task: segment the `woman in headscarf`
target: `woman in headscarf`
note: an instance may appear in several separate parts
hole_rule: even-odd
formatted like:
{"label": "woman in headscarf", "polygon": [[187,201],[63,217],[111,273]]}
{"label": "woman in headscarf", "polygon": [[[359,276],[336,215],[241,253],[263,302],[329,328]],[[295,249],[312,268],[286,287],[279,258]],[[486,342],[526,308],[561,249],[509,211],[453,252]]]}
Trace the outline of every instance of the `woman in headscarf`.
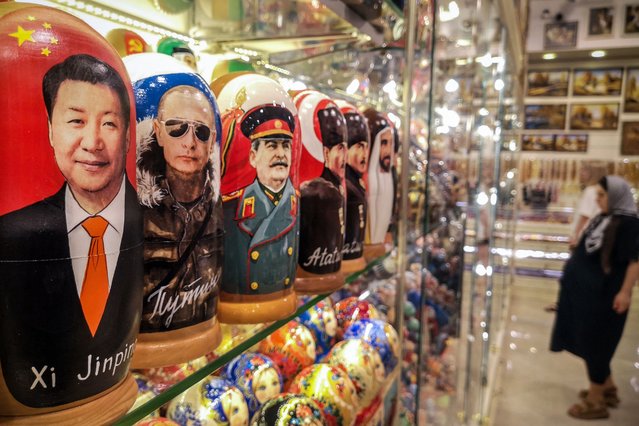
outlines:
{"label": "woman in headscarf", "polygon": [[636,206],[628,182],[617,176],[607,176],[600,179],[596,199],[602,211],[589,224],[583,233],[575,250],[565,265],[562,278],[558,309],[551,341],[551,350],[556,352],[566,350],[585,360],[590,384],[590,388],[579,393],[581,401],[570,408],[567,413],[573,417],[584,419],[607,418],[609,414],[607,407],[616,407],[620,401],[611,374],[610,363],[622,335],[631,298],[632,289],[639,275],[639,223]]}

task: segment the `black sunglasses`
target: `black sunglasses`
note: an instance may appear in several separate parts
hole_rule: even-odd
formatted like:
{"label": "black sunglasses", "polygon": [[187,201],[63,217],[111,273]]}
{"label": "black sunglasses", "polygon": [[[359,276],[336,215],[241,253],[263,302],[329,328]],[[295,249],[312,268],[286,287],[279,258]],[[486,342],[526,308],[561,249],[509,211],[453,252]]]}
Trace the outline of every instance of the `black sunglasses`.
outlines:
{"label": "black sunglasses", "polygon": [[182,138],[192,126],[195,136],[202,142],[208,142],[211,136],[212,132],[210,127],[200,122],[186,119],[171,118],[160,122],[164,125],[165,130],[170,137],[177,138]]}

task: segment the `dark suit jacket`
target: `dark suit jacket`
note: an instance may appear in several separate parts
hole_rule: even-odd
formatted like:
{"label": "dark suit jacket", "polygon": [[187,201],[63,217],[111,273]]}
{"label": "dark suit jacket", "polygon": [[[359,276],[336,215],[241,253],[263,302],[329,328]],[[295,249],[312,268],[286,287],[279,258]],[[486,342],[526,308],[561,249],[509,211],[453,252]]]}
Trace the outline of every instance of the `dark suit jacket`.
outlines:
{"label": "dark suit jacket", "polygon": [[[47,407],[60,405],[92,396],[113,386],[125,378],[139,326],[143,286],[142,219],[135,191],[127,179],[125,194],[125,220],[120,253],[106,307],[95,336],[92,337],[84,317],[77,291],[69,253],[64,201],[66,184],[54,195],[42,201],[0,217],[0,363],[5,382],[16,400],[29,407]],[[35,371],[40,373],[46,388],[38,381]],[[91,376],[86,376],[91,364]],[[98,361],[100,366],[95,375]]]}
{"label": "dark suit jacket", "polygon": [[367,202],[365,189],[361,184],[361,175],[347,164],[346,169],[347,202],[345,240],[343,259],[348,260],[360,258],[363,254],[363,243],[365,235],[367,212]]}

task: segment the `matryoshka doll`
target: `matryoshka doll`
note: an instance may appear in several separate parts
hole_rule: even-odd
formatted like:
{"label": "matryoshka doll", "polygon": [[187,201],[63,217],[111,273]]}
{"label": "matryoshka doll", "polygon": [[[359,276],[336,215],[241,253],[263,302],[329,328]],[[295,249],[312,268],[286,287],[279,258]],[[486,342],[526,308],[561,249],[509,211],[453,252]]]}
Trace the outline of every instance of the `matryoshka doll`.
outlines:
{"label": "matryoshka doll", "polygon": [[268,357],[260,353],[247,352],[231,360],[224,370],[224,376],[238,387],[244,395],[248,404],[249,414],[251,416],[267,401],[282,392],[282,386],[283,382],[281,374],[276,364]]}
{"label": "matryoshka doll", "polygon": [[299,223],[298,167],[300,144],[297,110],[285,90],[272,79],[252,73],[232,73],[219,78],[212,83],[222,114],[223,130],[222,163],[222,187],[225,227],[225,264],[221,287],[219,315],[221,321],[228,323],[256,323],[277,320],[292,314],[296,308],[296,296],[293,286],[296,272]]}
{"label": "matryoshka doll", "polygon": [[369,163],[366,181],[368,215],[366,236],[364,248],[364,256],[368,261],[383,255],[386,250],[384,244],[393,213],[395,192],[392,168],[393,164],[395,137],[394,130],[390,121],[382,113],[370,108],[363,113],[367,120],[370,134],[370,148]]}
{"label": "matryoshka doll", "polygon": [[0,351],[0,423],[53,424],[90,419],[90,423],[110,423],[126,412],[135,400],[137,387],[128,369],[139,329],[143,290],[142,219],[135,188],[135,103],[129,79],[120,57],[102,36],[81,20],[57,9],[18,3],[4,3],[0,5],[0,79],[2,122],[0,193]]}
{"label": "matryoshka doll", "polygon": [[219,377],[211,376],[186,391],[170,402],[167,411],[167,417],[181,426],[197,425],[206,426],[246,426],[249,422],[249,413],[245,398],[241,391],[229,381]]}
{"label": "matryoshka doll", "polygon": [[307,327],[295,321],[291,321],[265,338],[259,344],[259,352],[269,357],[279,368],[284,380],[284,389],[285,391],[294,377],[304,368],[313,364],[316,353],[314,337]]}
{"label": "matryoshka doll", "polygon": [[356,297],[353,296],[336,302],[334,308],[337,321],[337,334],[338,340],[341,340],[345,331],[351,324],[359,319],[369,318],[376,319],[380,319],[380,314],[373,304],[366,300],[360,300]]}
{"label": "matryoshka doll", "polygon": [[221,122],[215,98],[205,80],[177,59],[159,53],[144,53],[124,58],[136,94],[138,159],[137,163],[138,197],[143,210],[144,226],[144,294],[142,319],[136,351],[133,362],[134,368],[158,367],[182,363],[212,351],[221,342],[221,333],[217,317],[217,302],[224,258],[222,203],[220,191],[220,152]]}
{"label": "matryoshka doll", "polygon": [[302,152],[300,174],[301,209],[300,218],[300,242],[297,277],[295,288],[298,293],[315,294],[333,291],[343,286],[345,277],[340,273],[345,226],[346,194],[345,171],[347,147],[346,142],[347,136],[346,121],[336,104],[328,97],[317,91],[306,90],[297,94],[294,99],[298,110],[302,141]]}
{"label": "matryoshka doll", "polygon": [[123,58],[130,55],[147,52],[151,52],[152,50],[151,46],[144,40],[144,38],[135,32],[124,28],[117,28],[107,32],[106,37],[107,41],[115,48],[119,55]]}
{"label": "matryoshka doll", "polygon": [[362,408],[368,407],[379,392],[385,380],[385,369],[379,354],[371,345],[361,339],[349,339],[337,343],[331,350],[327,358],[327,362],[331,365],[343,368],[347,373],[355,386],[360,402]]}
{"label": "matryoshka doll", "polygon": [[384,365],[386,376],[390,374],[398,363],[399,357],[399,338],[397,333],[391,325],[382,320],[376,319],[360,319],[350,325],[344,334],[344,340],[351,339],[362,339],[376,349],[380,356]]}
{"label": "matryoshka doll", "polygon": [[329,426],[320,407],[314,400],[307,396],[299,394],[286,393],[278,396],[266,402],[253,417],[251,422],[251,426],[287,426],[292,425],[315,426]]}
{"label": "matryoshka doll", "polygon": [[316,355],[315,362],[321,362],[322,358],[325,356],[336,341],[337,327],[337,320],[336,315],[329,298],[327,298],[314,305],[298,317],[299,322],[306,326],[313,335],[315,342]]}
{"label": "matryoshka doll", "polygon": [[310,366],[301,371],[293,382],[289,391],[293,393],[299,393],[310,397],[320,405],[329,426],[351,426],[355,424],[356,415],[360,407],[358,397],[353,383],[345,371],[341,368],[322,363]]}
{"label": "matryoshka doll", "polygon": [[361,270],[367,265],[363,255],[363,251],[366,228],[367,214],[367,204],[365,178],[368,166],[370,135],[366,118],[358,111],[356,107],[346,102],[337,100],[337,103],[346,120],[348,132],[347,144],[348,148],[345,176],[347,195],[345,238],[342,261],[342,272],[346,274]]}
{"label": "matryoshka doll", "polygon": [[193,51],[186,42],[170,37],[164,37],[158,42],[157,51],[159,53],[165,54],[173,57],[189,66],[194,72],[197,72],[197,59]]}

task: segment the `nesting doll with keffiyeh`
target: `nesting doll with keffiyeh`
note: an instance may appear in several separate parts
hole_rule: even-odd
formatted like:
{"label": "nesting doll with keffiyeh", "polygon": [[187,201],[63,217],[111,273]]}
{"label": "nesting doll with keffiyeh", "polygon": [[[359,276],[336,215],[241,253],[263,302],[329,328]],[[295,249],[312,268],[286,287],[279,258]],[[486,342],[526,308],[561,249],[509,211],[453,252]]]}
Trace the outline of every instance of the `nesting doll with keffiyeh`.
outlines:
{"label": "nesting doll with keffiyeh", "polygon": [[0,349],[0,424],[10,420],[5,416],[19,416],[28,423],[30,414],[37,414],[41,423],[56,423],[90,414],[96,423],[109,423],[128,410],[135,398],[135,382],[128,372],[138,332],[143,287],[142,238],[142,217],[131,177],[135,176],[135,101],[124,65],[106,40],[82,21],[63,12],[45,7],[13,3],[0,5],[0,48],[2,64],[0,88],[5,95],[0,108],[4,117],[0,161],[2,167],[0,207]]}

